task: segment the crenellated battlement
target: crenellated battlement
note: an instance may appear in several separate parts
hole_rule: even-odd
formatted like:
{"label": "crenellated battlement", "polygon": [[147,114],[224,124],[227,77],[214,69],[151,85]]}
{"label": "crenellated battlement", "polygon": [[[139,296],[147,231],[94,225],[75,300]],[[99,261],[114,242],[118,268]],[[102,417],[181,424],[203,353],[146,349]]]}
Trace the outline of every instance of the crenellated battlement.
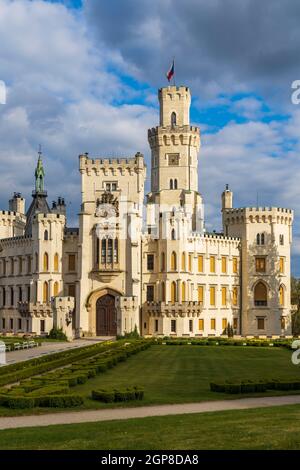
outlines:
{"label": "crenellated battlement", "polygon": [[152,128],[148,130],[148,139],[151,149],[160,146],[167,146],[186,145],[190,145],[198,150],[200,146],[200,132],[198,127],[194,126],[184,125],[186,126],[167,126],[163,127],[159,126]]}
{"label": "crenellated battlement", "polygon": [[293,220],[293,210],[285,208],[271,207],[247,207],[245,208],[238,208],[224,209],[223,212],[224,219],[226,224],[231,224],[252,223],[261,222],[266,223],[291,224]]}
{"label": "crenellated battlement", "polygon": [[33,218],[34,222],[41,223],[51,222],[54,223],[65,224],[66,220],[66,219],[65,215],[61,214],[57,214],[47,213],[49,214],[37,213]]}
{"label": "crenellated battlement", "polygon": [[97,174],[109,172],[110,171],[115,174],[118,172],[121,174],[125,173],[126,171],[130,172],[135,171],[144,170],[145,166],[144,158],[143,154],[138,152],[134,157],[126,158],[99,158],[93,159],[89,157],[87,153],[79,156],[80,167],[79,168],[81,173],[85,173],[90,174],[93,170]]}

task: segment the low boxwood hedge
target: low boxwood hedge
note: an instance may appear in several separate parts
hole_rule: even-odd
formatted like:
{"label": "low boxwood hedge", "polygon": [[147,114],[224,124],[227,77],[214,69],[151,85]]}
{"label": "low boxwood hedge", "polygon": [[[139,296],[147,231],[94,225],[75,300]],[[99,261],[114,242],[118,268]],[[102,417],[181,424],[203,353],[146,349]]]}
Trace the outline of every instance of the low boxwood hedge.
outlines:
{"label": "low boxwood hedge", "polygon": [[248,380],[237,382],[217,382],[219,383],[214,382],[210,383],[210,390],[214,392],[234,394],[237,393],[260,393],[265,392],[268,390],[276,390],[281,391],[296,390],[300,390],[300,380],[298,379],[281,380],[277,379],[266,381],[267,380],[256,381],[252,381]]}
{"label": "low boxwood hedge", "polygon": [[107,389],[93,390],[92,393],[92,399],[103,402],[107,403],[112,402],[121,402],[137,400],[142,400],[144,396],[144,389],[138,386],[131,388],[123,389],[105,390]]}

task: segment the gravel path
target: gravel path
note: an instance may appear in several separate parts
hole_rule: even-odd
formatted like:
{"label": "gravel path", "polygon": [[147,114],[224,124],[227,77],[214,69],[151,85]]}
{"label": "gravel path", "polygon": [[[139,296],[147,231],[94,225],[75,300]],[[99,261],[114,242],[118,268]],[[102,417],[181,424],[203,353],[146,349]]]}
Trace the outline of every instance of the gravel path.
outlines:
{"label": "gravel path", "polygon": [[230,400],[226,400],[195,403],[164,405],[150,406],[131,408],[107,409],[82,411],[64,412],[40,415],[12,417],[6,417],[0,418],[0,430],[15,428],[20,428],[36,426],[44,426],[64,424],[105,421],[135,418],[141,418],[153,416],[162,416],[193,413],[200,413],[218,411],[269,407],[296,404],[300,404],[300,395],[288,395],[290,396],[270,397],[248,398]]}

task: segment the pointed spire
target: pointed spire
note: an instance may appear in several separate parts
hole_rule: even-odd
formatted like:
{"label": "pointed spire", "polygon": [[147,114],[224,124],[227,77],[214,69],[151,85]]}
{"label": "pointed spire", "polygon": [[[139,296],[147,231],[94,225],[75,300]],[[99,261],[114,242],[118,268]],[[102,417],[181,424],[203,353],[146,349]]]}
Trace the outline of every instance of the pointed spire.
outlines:
{"label": "pointed spire", "polygon": [[42,156],[41,145],[39,145],[38,158],[37,167],[36,165],[35,174],[35,190],[37,193],[44,192],[44,180],[45,172],[43,167]]}

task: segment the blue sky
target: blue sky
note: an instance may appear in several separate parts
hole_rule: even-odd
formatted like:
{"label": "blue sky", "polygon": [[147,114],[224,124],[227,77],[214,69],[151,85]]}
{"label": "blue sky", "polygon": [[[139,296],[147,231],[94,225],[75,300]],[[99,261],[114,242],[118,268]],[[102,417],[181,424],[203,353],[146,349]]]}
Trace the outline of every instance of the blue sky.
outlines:
{"label": "blue sky", "polygon": [[1,208],[5,209],[12,191],[22,191],[29,204],[38,144],[42,144],[46,170],[46,182],[50,201],[61,194],[68,202],[69,224],[76,224],[80,198],[78,155],[86,151],[95,156],[130,156],[141,150],[148,163],[150,154],[147,139],[147,129],[158,123],[157,88],[167,85],[165,74],[175,55],[176,84],[190,86],[192,93],[191,121],[201,128],[202,145],[199,157],[199,189],[205,200],[207,228],[221,229],[220,195],[226,183],[233,189],[235,207],[256,205],[257,198],[261,206],[289,207],[295,210],[293,257],[293,272],[300,276],[300,184],[299,138],[300,108],[291,103],[291,82],[300,78],[298,45],[300,41],[298,22],[300,7],[296,0],[262,2],[258,0],[216,0],[212,2],[201,0],[88,0],[82,1],[0,0],[0,79],[7,83],[7,105],[0,105],[0,158],[6,177],[0,189]]}

